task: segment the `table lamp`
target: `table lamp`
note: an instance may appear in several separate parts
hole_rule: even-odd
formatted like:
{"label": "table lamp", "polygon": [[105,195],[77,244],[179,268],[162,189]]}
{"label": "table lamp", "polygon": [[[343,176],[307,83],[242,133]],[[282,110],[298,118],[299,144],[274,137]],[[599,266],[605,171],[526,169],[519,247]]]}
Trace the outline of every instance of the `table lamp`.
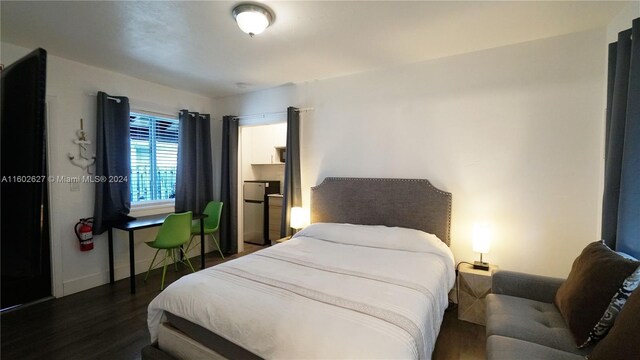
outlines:
{"label": "table lamp", "polygon": [[306,223],[306,216],[304,209],[301,207],[292,207],[291,209],[290,220],[290,227],[294,230],[294,234],[300,229],[304,227]]}
{"label": "table lamp", "polygon": [[473,267],[474,269],[485,270],[485,271],[489,270],[489,263],[483,262],[482,255],[488,253],[490,249],[491,241],[490,230],[488,224],[475,224],[473,228],[472,243],[473,241],[473,251],[480,253],[480,261],[475,261]]}

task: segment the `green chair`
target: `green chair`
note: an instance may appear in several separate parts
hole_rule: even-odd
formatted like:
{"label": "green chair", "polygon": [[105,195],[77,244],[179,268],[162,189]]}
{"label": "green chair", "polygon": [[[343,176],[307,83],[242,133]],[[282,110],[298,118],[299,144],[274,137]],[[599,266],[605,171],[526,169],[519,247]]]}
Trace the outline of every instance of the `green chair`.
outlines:
{"label": "green chair", "polygon": [[[152,268],[153,268],[157,255],[160,250],[166,250],[163,260],[163,269],[161,286],[160,290],[163,290],[165,277],[167,266],[167,258],[171,256],[177,271],[177,261],[186,262],[193,272],[195,271],[181,246],[190,241],[192,217],[192,212],[184,212],[186,213],[173,214],[169,215],[164,221],[154,241],[145,243],[151,247],[157,249],[153,259],[150,265],[144,280],[146,281]],[[179,256],[181,251],[184,256],[183,259]]]}
{"label": "green chair", "polygon": [[[214,233],[218,231],[223,206],[223,202],[212,201],[207,204],[203,213],[207,215],[207,218],[204,219],[204,234],[211,236],[215,244],[223,259],[225,258],[220,248],[219,243],[214,234]],[[193,239],[196,235],[200,235],[200,221],[195,221],[191,228],[191,238],[186,248],[186,252],[190,251],[192,246]]]}

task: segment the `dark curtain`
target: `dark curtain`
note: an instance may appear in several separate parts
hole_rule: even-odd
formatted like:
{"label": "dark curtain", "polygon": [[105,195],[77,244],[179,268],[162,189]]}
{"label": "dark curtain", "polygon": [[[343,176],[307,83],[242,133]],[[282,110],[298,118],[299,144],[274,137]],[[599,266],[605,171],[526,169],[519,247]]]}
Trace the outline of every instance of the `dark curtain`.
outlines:
{"label": "dark curtain", "polygon": [[233,116],[224,116],[223,120],[221,174],[221,200],[224,204],[221,216],[220,229],[220,245],[223,253],[228,254],[233,254],[237,253],[238,233],[238,211],[237,206],[238,196],[237,192],[238,186],[237,172],[238,174],[238,120]]}
{"label": "dark curtain", "polygon": [[[95,176],[107,179],[111,177],[130,177],[130,158],[129,101],[127,97],[118,97],[110,96],[103,92],[97,92],[97,119]],[[93,234],[101,234],[108,229],[112,223],[127,219],[130,208],[130,189],[129,182],[99,181],[96,184],[95,194]]]}
{"label": "dark curtain", "polygon": [[605,181],[603,203],[602,237],[611,248],[640,257],[640,93],[640,18],[633,20],[633,28],[619,33],[617,42],[609,45],[608,91],[607,98],[605,169]]}
{"label": "dark curtain", "polygon": [[287,110],[287,131],[286,148],[285,171],[283,194],[283,202],[281,226],[281,237],[285,237],[292,234],[290,226],[290,213],[292,207],[300,207],[302,204],[301,185],[300,154],[300,128],[299,109],[290,106]]}
{"label": "dark curtain", "polygon": [[213,200],[213,180],[210,123],[210,115],[181,110],[179,114],[179,135],[177,163],[175,208],[176,212],[191,211],[197,214],[202,213],[208,202]]}

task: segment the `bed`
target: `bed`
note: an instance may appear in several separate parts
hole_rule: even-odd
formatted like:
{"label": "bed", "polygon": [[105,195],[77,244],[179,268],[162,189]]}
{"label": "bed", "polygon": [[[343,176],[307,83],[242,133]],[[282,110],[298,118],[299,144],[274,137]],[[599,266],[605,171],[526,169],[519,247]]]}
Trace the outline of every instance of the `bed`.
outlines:
{"label": "bed", "polygon": [[430,359],[448,301],[447,294],[455,282],[453,255],[449,249],[450,235],[451,194],[435,188],[426,180],[342,178],[327,178],[311,191],[311,225],[300,231],[290,240],[246,256],[185,276],[168,287],[151,302],[148,309],[148,323],[152,342],[157,342],[158,352],[178,359],[257,358],[369,358],[399,358]]}

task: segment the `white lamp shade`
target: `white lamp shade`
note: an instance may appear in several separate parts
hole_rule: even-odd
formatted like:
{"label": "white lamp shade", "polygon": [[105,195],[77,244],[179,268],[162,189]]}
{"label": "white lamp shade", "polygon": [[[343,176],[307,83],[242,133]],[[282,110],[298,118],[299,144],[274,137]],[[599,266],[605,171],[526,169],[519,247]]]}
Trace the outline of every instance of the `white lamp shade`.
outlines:
{"label": "white lamp shade", "polygon": [[304,208],[299,207],[292,207],[291,209],[290,220],[290,227],[297,230],[302,228],[307,225],[308,219],[307,213]]}
{"label": "white lamp shade", "polygon": [[239,14],[236,18],[238,25],[242,31],[248,34],[260,34],[268,27],[269,23],[268,19],[263,14],[256,12],[244,12]]}
{"label": "white lamp shade", "polygon": [[489,226],[486,224],[475,224],[473,227],[473,234],[472,238],[473,244],[473,251],[484,254],[488,253],[490,249],[491,243],[491,232]]}
{"label": "white lamp shade", "polygon": [[256,4],[241,4],[234,8],[232,13],[240,29],[244,32],[252,36],[262,33],[271,23],[273,18],[271,13],[265,8]]}

